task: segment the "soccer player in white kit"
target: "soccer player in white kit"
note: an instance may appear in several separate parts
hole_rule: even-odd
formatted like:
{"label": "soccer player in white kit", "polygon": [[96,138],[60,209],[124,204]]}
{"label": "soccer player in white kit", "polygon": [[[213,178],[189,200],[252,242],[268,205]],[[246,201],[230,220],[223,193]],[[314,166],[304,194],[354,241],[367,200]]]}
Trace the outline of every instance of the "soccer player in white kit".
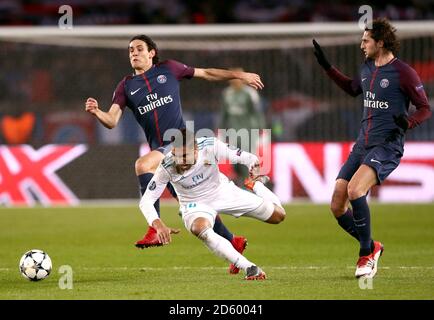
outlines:
{"label": "soccer player in white kit", "polygon": [[[160,196],[169,182],[173,185],[178,197],[182,219],[186,228],[201,240],[214,254],[227,260],[246,272],[245,280],[262,280],[267,277],[262,270],[234,249],[230,242],[213,231],[214,219],[218,213],[225,213],[236,217],[245,216],[254,218],[272,224],[278,224],[284,220],[286,213],[277,196],[266,187],[261,181],[264,176],[259,175],[259,160],[255,155],[231,147],[215,138],[200,138],[196,140],[193,133],[183,129],[175,139],[172,151],[168,153],[160,163],[140,202],[140,208],[150,226],[155,228],[161,243],[168,244],[171,240],[171,229],[167,227],[158,215],[153,205]],[[252,186],[253,193],[239,188],[219,171],[218,163],[223,160],[228,160],[232,163],[239,163],[245,165],[249,168],[249,178],[246,185]]]}

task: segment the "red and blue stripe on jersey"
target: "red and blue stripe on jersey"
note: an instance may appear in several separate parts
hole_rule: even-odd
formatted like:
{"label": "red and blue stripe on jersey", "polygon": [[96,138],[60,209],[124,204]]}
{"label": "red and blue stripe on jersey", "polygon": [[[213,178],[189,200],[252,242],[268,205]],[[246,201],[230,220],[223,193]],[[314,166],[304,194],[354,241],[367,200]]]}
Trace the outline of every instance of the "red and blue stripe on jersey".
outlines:
{"label": "red and blue stripe on jersey", "polygon": [[179,129],[185,127],[185,123],[182,116],[182,111],[180,98],[179,81],[184,78],[190,79],[194,74],[194,69],[174,60],[168,60],[161,63],[154,65],[143,74],[125,77],[118,85],[115,91],[112,102],[118,104],[122,110],[126,107],[131,109],[137,121],[144,131],[151,150],[170,143],[170,141],[164,141],[163,137],[166,130],[174,128]]}

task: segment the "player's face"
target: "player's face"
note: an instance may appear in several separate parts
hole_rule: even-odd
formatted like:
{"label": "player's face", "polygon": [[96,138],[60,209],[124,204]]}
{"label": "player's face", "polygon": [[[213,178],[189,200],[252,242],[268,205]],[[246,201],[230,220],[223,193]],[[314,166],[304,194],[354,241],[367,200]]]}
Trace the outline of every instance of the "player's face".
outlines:
{"label": "player's face", "polygon": [[131,65],[134,70],[141,72],[147,71],[152,65],[152,59],[155,55],[155,50],[148,51],[147,45],[144,41],[136,39],[132,41],[129,45],[129,56]]}
{"label": "player's face", "polygon": [[380,53],[380,43],[375,41],[371,36],[369,31],[365,31],[362,37],[361,46],[360,46],[365,55],[366,58],[375,59]]}
{"label": "player's face", "polygon": [[173,148],[173,153],[176,165],[176,169],[179,174],[188,170],[196,163],[197,155],[197,147],[195,144],[194,148],[190,147],[185,147]]}

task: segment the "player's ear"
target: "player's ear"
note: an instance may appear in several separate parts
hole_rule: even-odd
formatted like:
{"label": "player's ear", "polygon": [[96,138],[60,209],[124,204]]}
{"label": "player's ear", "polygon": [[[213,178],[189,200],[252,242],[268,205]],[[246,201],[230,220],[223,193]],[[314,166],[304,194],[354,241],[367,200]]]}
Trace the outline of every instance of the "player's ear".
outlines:
{"label": "player's ear", "polygon": [[385,47],[384,46],[384,41],[383,40],[379,40],[377,43],[377,46],[381,48]]}
{"label": "player's ear", "polygon": [[148,53],[149,54],[149,58],[152,59],[156,54],[155,49],[151,49]]}

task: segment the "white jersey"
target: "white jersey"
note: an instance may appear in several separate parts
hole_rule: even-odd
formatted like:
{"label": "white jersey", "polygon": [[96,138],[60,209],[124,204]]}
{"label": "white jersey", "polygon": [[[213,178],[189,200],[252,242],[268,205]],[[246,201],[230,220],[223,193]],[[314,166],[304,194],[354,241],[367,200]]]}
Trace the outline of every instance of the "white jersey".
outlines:
{"label": "white jersey", "polygon": [[181,174],[177,173],[175,166],[175,160],[172,152],[169,152],[160,163],[143,196],[140,202],[140,207],[150,226],[155,219],[158,219],[158,215],[153,205],[160,197],[168,182],[172,184],[177,194],[181,206],[191,202],[205,203],[214,199],[222,188],[230,182],[224,174],[219,171],[218,164],[223,160],[227,160],[231,163],[238,163],[246,165],[249,168],[258,162],[258,158],[252,154],[230,146],[215,138],[197,138],[198,153],[196,163],[188,170]]}

